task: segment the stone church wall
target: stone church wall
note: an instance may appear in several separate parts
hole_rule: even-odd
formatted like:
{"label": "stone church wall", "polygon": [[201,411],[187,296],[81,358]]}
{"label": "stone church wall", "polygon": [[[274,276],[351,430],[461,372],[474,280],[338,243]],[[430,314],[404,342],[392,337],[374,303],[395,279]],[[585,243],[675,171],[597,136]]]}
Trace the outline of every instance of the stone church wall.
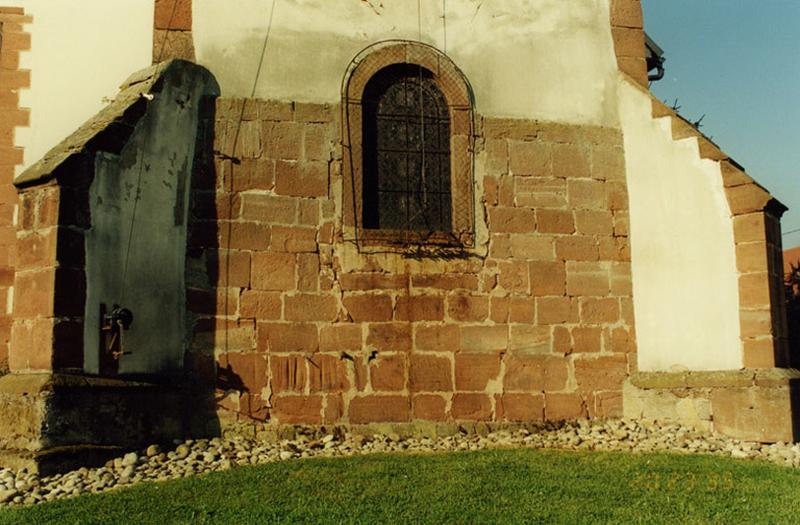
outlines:
{"label": "stone church wall", "polygon": [[188,303],[194,322],[189,360],[211,381],[208,355],[214,353],[221,374],[238,389],[218,385],[223,415],[293,424],[441,421],[521,421],[622,415],[621,384],[635,366],[627,201],[621,133],[616,129],[477,116],[475,162],[477,246],[460,259],[358,250],[350,229],[343,228],[341,118],[339,106],[222,98],[217,101],[215,119],[215,170],[195,184],[193,233],[190,244]]}

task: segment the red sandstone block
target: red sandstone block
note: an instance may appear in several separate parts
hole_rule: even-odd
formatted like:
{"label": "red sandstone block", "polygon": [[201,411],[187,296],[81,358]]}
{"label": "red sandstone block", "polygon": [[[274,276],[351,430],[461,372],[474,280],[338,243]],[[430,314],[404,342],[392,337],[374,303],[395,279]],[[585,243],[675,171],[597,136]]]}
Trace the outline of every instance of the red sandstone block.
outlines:
{"label": "red sandstone block", "polygon": [[502,207],[514,207],[514,178],[509,176],[505,176],[499,178],[498,195],[498,204]]}
{"label": "red sandstone block", "polygon": [[494,233],[531,233],[536,231],[536,213],[532,210],[519,208],[503,207],[490,208],[489,215],[489,228]]}
{"label": "red sandstone block", "polygon": [[589,262],[575,262],[571,261],[566,264],[567,276],[567,294],[571,296],[608,296],[610,289],[610,277],[608,268],[601,263]]}
{"label": "red sandstone block", "polygon": [[[0,122],[4,122],[4,125],[10,127],[25,127],[29,125],[29,114],[31,112],[27,109],[19,109],[14,108],[10,109],[0,109]],[[28,87],[22,83],[25,79],[21,77],[8,77],[8,72],[0,71],[0,90],[7,89],[18,89]],[[15,85],[17,84],[22,84],[24,85]],[[4,78],[4,72],[6,75]]]}
{"label": "red sandstone block", "polygon": [[293,224],[297,221],[298,200],[294,198],[260,194],[248,194],[241,194],[242,205],[241,216],[244,220],[274,223]]}
{"label": "red sandstone block", "polygon": [[482,200],[488,206],[495,206],[498,204],[499,180],[497,177],[487,176],[484,179],[484,192]]}
{"label": "red sandstone block", "polygon": [[513,234],[510,236],[511,248],[511,255],[514,259],[540,261],[555,261],[554,241],[553,237],[540,235],[534,236],[522,234]]}
{"label": "red sandstone block", "polygon": [[552,350],[554,353],[566,355],[572,352],[572,340],[570,335],[570,331],[567,327],[561,326],[554,326],[552,329]]}
{"label": "red sandstone block", "polygon": [[[225,171],[225,183],[224,187],[229,191],[236,192],[242,192],[252,190],[273,190],[275,182],[275,161],[266,159],[252,159],[242,158],[239,164],[233,165]],[[220,167],[217,172],[221,173]]]}
{"label": "red sandstone block", "polygon": [[329,392],[340,393],[349,390],[349,381],[347,375],[347,369],[344,361],[339,355],[327,355],[315,354],[308,361],[309,384],[311,392]]}
{"label": "red sandstone block", "polygon": [[447,392],[452,391],[453,386],[452,371],[452,364],[449,358],[443,357],[438,357],[426,354],[412,354],[410,356],[409,389],[412,392],[433,392],[442,391]]}
{"label": "red sandstone block", "polygon": [[329,104],[299,103],[295,105],[295,118],[298,122],[313,123],[328,123],[334,121],[334,108]]}
{"label": "red sandstone block", "polygon": [[17,89],[29,87],[31,84],[31,72],[27,70],[23,70],[9,71],[0,69],[0,85],[4,89]]}
{"label": "red sandstone block", "polygon": [[771,301],[769,283],[769,276],[766,271],[761,272],[744,274],[739,276],[739,288],[740,304],[745,307],[750,308],[765,308],[770,306]]}
{"label": "red sandstone block", "polygon": [[285,353],[296,352],[313,353],[319,349],[319,337],[316,325],[308,323],[257,323],[258,339],[258,348],[260,352]]}
{"label": "red sandstone block", "polygon": [[317,226],[320,221],[320,199],[301,199],[298,203],[298,220],[299,224],[309,226]]}
{"label": "red sandstone block", "polygon": [[489,253],[490,257],[497,259],[507,259],[512,257],[512,247],[510,234],[498,234],[492,233],[490,236]]}
{"label": "red sandstone block", "polygon": [[51,317],[54,312],[54,306],[56,279],[56,271],[54,267],[17,273],[15,278],[14,295],[14,317],[19,318],[31,319],[39,317]]}
{"label": "red sandstone block", "polygon": [[492,413],[491,400],[488,395],[482,394],[460,393],[454,394],[451,409],[451,415],[454,420],[486,421],[491,419]]}
{"label": "red sandstone block", "polygon": [[[584,146],[575,144],[558,144],[553,146],[553,176],[560,178],[572,179],[579,178],[588,178],[590,175],[590,152],[588,148]],[[569,179],[569,183],[575,182]]]}
{"label": "red sandstone block", "polygon": [[362,326],[358,324],[343,323],[323,326],[320,331],[320,350],[324,352],[327,351],[354,351],[362,349]]}
{"label": "red sandstone block", "polygon": [[272,249],[276,252],[294,252],[298,253],[307,252],[318,252],[318,247],[316,238],[317,234],[316,228],[304,227],[297,227],[275,226],[272,229]]}
{"label": "red sandstone block", "polygon": [[246,290],[242,292],[240,303],[240,316],[246,318],[253,318],[257,320],[278,320],[281,318],[282,304],[280,293],[276,292],[264,292],[256,290]]}
{"label": "red sandstone block", "polygon": [[529,264],[531,287],[531,293],[536,296],[553,295],[560,296],[566,294],[566,267],[563,261],[552,262],[536,261]]}
{"label": "red sandstone block", "polygon": [[594,238],[590,236],[569,236],[556,239],[556,254],[559,259],[567,261],[598,261],[598,251],[597,244]]}
{"label": "red sandstone block", "polygon": [[0,148],[0,165],[16,165],[22,163],[23,159],[23,148],[12,147],[10,148]]}
{"label": "red sandstone block", "polygon": [[594,418],[619,418],[623,417],[623,396],[621,391],[605,391],[594,393],[594,407],[589,406],[589,417]]}
{"label": "red sandstone block", "polygon": [[298,290],[305,292],[315,292],[319,290],[320,274],[320,259],[318,254],[314,253],[302,253],[297,255]]}
{"label": "red sandstone block", "polygon": [[270,226],[264,224],[252,222],[227,222],[219,221],[218,228],[219,247],[225,249],[252,250],[266,250],[270,247],[271,231]]}
{"label": "red sandstone block", "polygon": [[599,256],[600,260],[609,261],[619,261],[628,262],[631,260],[629,240],[625,237],[599,237],[598,242]]}
{"label": "red sandstone block", "polygon": [[447,299],[448,309],[448,316],[453,320],[463,322],[478,322],[486,320],[489,314],[489,297],[485,296],[474,296],[463,294],[449,295]]}
{"label": "red sandstone block", "polygon": [[268,380],[268,364],[265,354],[253,353],[228,352],[221,355],[218,359],[218,367],[225,371],[227,381],[233,384],[241,385],[244,391],[252,394],[256,394],[260,395],[262,390],[267,386]]}
{"label": "red sandstone block", "polygon": [[615,323],[620,320],[620,307],[618,299],[614,298],[580,298],[580,305],[581,319],[583,323],[590,324]]}
{"label": "red sandstone block", "polygon": [[240,395],[239,400],[238,413],[241,418],[251,421],[262,422],[268,422],[270,412],[268,402],[262,398],[261,394],[254,394],[245,392]]}
{"label": "red sandstone block", "polygon": [[326,197],[328,193],[328,163],[319,161],[297,162],[278,161],[276,165],[275,186],[275,192],[280,195],[285,195],[299,197]]}
{"label": "red sandstone block", "polygon": [[770,335],[764,337],[743,339],[743,363],[745,368],[771,368],[776,366],[776,359],[775,342],[772,336]]}
{"label": "red sandstone block", "polygon": [[53,366],[53,337],[55,320],[51,318],[42,318],[34,320],[27,320],[15,319],[12,328],[11,346],[9,353],[9,367],[12,372],[23,371],[50,371]]}
{"label": "red sandstone block", "polygon": [[[496,323],[509,323],[511,297],[507,296],[492,296],[490,299],[490,319]],[[534,310],[535,312],[535,305]]]}
{"label": "red sandstone block", "polygon": [[444,319],[444,301],[443,297],[437,296],[398,296],[395,311],[395,319],[398,321],[409,321],[413,322],[424,321],[440,321]]}
{"label": "red sandstone block", "polygon": [[639,0],[612,0],[611,7],[611,21],[612,25],[617,26],[639,28],[643,28],[643,23],[642,8]]}
{"label": "red sandstone block", "polygon": [[376,273],[342,273],[339,277],[339,282],[343,291],[361,291],[391,289],[398,289],[406,287],[408,278],[404,275],[400,275]]}
{"label": "red sandstone block", "polygon": [[611,236],[614,231],[614,215],[609,211],[587,210],[575,210],[576,229],[579,234],[590,235],[598,235]]}
{"label": "red sandstone block", "polygon": [[545,416],[548,421],[556,421],[573,420],[585,417],[588,415],[586,404],[580,395],[576,393],[545,393]]}
{"label": "red sandstone block", "polygon": [[460,353],[455,355],[455,379],[456,389],[460,391],[484,391],[489,383],[497,379],[500,371],[501,359],[500,354],[462,354]]}
{"label": "red sandstone block", "polygon": [[606,350],[616,353],[632,353],[636,351],[636,346],[635,337],[632,331],[623,327],[617,327],[610,329],[605,329],[603,336]]}
{"label": "red sandstone block", "polygon": [[278,396],[274,398],[271,414],[274,419],[280,424],[320,424],[322,421],[322,396],[318,395],[314,395],[306,396],[301,395],[297,396]]}
{"label": "red sandstone block", "polygon": [[343,305],[354,322],[370,322],[391,321],[393,314],[392,298],[387,294],[354,294],[346,293],[342,301]]}
{"label": "red sandstone block", "polygon": [[515,261],[502,261],[498,263],[499,273],[498,283],[507,291],[513,293],[528,293],[530,286],[530,278],[527,263]]}
{"label": "red sandstone block", "polygon": [[506,370],[504,380],[504,390],[509,391],[521,391],[525,392],[536,391],[559,391],[565,388],[568,376],[567,360],[562,357],[540,356],[510,356],[506,363]]}
{"label": "red sandstone block", "polygon": [[166,29],[188,31],[192,31],[192,0],[155,0],[155,6],[154,27],[157,29]]}
{"label": "red sandstone block", "polygon": [[552,348],[551,328],[548,326],[543,326],[515,324],[510,326],[509,350],[511,354],[518,355],[549,354]]}
{"label": "red sandstone block", "polygon": [[264,122],[261,128],[261,132],[265,142],[265,152],[268,157],[275,159],[280,159],[288,161],[299,161],[302,155],[302,142],[303,126],[295,122]]}
{"label": "red sandstone block", "polygon": [[734,235],[736,243],[760,241],[766,240],[766,229],[765,214],[760,212],[734,216]]}
{"label": "red sandstone block", "polygon": [[323,421],[326,424],[332,424],[339,423],[343,418],[345,414],[345,409],[343,397],[337,394],[338,395],[328,395],[324,396]]}
{"label": "red sandstone block", "polygon": [[252,283],[252,287],[257,290],[278,291],[291,291],[295,289],[295,276],[296,260],[295,255],[288,253],[269,253],[257,252],[252,254],[252,268],[251,273]]}
{"label": "red sandstone block", "polygon": [[51,229],[43,232],[39,232],[19,237],[17,243],[18,248],[17,271],[22,270],[42,268],[56,265],[56,245],[58,229]]}
{"label": "red sandstone block", "polygon": [[612,34],[616,56],[621,57],[645,57],[645,39],[644,32],[641,28],[612,27]]}
{"label": "red sandstone block", "polygon": [[435,421],[444,421],[446,416],[446,401],[442,396],[425,394],[426,395],[417,395],[412,398],[412,405],[413,419]]}
{"label": "red sandstone block", "polygon": [[36,219],[36,229],[43,229],[62,224],[59,220],[60,207],[62,196],[62,189],[54,187],[45,187],[37,191],[39,197],[37,218]]}
{"label": "red sandstone block", "polygon": [[407,323],[372,323],[368,325],[367,346],[382,351],[410,351],[412,344],[411,326]]}
{"label": "red sandstone block", "polygon": [[490,326],[480,325],[463,325],[460,327],[461,335],[461,350],[465,352],[492,352],[505,351],[508,346],[509,330],[507,325],[494,325]]}
{"label": "red sandstone block", "polygon": [[410,421],[411,409],[410,399],[405,396],[365,396],[352,399],[349,406],[349,421],[353,424],[363,424],[375,422],[405,422]]}
{"label": "red sandstone block", "polygon": [[551,150],[549,144],[542,142],[535,142],[517,141],[515,140],[508,143],[509,151],[509,166],[510,170],[514,175],[523,176],[548,176],[551,172]]}
{"label": "red sandstone block", "polygon": [[605,208],[612,211],[623,210],[629,210],[629,203],[627,187],[625,183],[621,182],[612,182],[610,181],[605,183]]}
{"label": "red sandstone block", "polygon": [[606,210],[606,184],[611,184],[589,179],[581,179],[579,180],[569,180],[567,189],[568,193],[568,201],[571,208],[575,209],[602,210]]}
{"label": "red sandstone block", "polygon": [[412,275],[411,283],[414,288],[428,288],[448,290],[477,290],[478,286],[478,278],[475,274],[470,274],[448,273],[450,274],[420,274]]}
{"label": "red sandstone block", "polygon": [[623,354],[611,354],[609,355],[587,355],[574,359],[575,377],[580,391],[621,390],[623,381],[628,377],[628,369],[627,356]]}
{"label": "red sandstone block", "polygon": [[441,325],[431,325],[417,324],[414,328],[415,334],[414,338],[416,350],[421,351],[450,352],[454,352],[459,348],[460,336],[460,329],[458,325],[451,324]]}
{"label": "red sandstone block", "polygon": [[596,327],[572,327],[571,332],[573,343],[572,350],[577,353],[596,352],[602,351],[602,343],[603,329]]}
{"label": "red sandstone block", "polygon": [[393,354],[391,355],[380,355],[376,358],[371,360],[369,368],[371,383],[373,390],[377,392],[392,391],[400,391],[406,388],[406,373],[408,365],[405,354]]}
{"label": "red sandstone block", "polygon": [[570,234],[575,231],[575,225],[572,211],[568,210],[546,209],[539,209],[536,211],[537,225],[537,232],[542,233]]}
{"label": "red sandstone block", "polygon": [[333,151],[333,143],[331,130],[330,126],[323,124],[307,124],[304,126],[303,147],[303,158],[306,160],[314,160],[327,161],[331,158]]}
{"label": "red sandstone block", "polygon": [[540,394],[514,394],[506,393],[504,394],[495,396],[496,405],[497,409],[496,420],[501,421],[523,422],[536,421],[540,421],[544,419],[544,397]]}
{"label": "red sandstone block", "polygon": [[504,175],[508,173],[508,143],[504,140],[497,140],[489,139],[485,141],[484,151],[486,152],[486,169],[488,174],[495,175]]}
{"label": "red sandstone block", "polygon": [[591,174],[592,178],[600,180],[615,180],[624,181],[626,176],[624,150],[621,146],[595,145],[592,148],[592,163]]}
{"label": "red sandstone block", "polygon": [[570,323],[578,322],[578,305],[576,300],[571,297],[538,297],[536,300],[538,316],[538,323],[541,325],[548,325]]}
{"label": "red sandstone block", "polygon": [[533,323],[535,318],[536,308],[536,304],[533,298],[529,297],[510,297],[508,322],[515,323]]}
{"label": "red sandstone block", "polygon": [[338,312],[338,305],[336,299],[333,295],[303,294],[298,294],[284,297],[284,316],[287,321],[333,321],[337,318]]}

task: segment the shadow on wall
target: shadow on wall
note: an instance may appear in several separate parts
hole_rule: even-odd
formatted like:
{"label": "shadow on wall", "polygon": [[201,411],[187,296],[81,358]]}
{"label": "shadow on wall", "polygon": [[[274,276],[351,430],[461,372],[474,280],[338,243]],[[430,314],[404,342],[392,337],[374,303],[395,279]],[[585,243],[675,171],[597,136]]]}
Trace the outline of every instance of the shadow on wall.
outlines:
{"label": "shadow on wall", "polygon": [[[234,240],[244,233],[238,229],[248,225],[235,222],[234,211],[239,204],[233,185],[233,174],[242,167],[237,153],[241,123],[245,116],[246,103],[237,127],[221,129],[215,121],[216,99],[209,99],[203,111],[194,162],[187,256],[186,293],[187,317],[190,343],[186,353],[185,376],[194,387],[193,397],[204,402],[203,409],[193,411],[205,419],[193,421],[191,431],[193,435],[215,436],[221,434],[223,426],[246,426],[265,422],[269,420],[268,400],[261,397],[267,385],[268,365],[265,355],[254,353],[256,334],[255,319],[239,319],[238,313],[240,290],[249,286],[251,257],[248,252],[238,250]],[[269,242],[268,232],[248,232],[249,235],[264,236],[263,242]],[[222,151],[213,149],[217,143]]]}
{"label": "shadow on wall", "polygon": [[787,314],[789,357],[789,368],[800,369],[800,261],[789,265],[785,280],[786,310]]}

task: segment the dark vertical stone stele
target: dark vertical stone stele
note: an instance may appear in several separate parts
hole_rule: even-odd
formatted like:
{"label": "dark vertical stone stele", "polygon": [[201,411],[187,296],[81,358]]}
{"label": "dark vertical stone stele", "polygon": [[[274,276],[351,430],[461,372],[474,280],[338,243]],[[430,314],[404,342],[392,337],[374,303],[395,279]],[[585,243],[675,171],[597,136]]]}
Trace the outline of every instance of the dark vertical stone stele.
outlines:
{"label": "dark vertical stone stele", "polygon": [[[17,178],[14,184],[34,205],[22,211],[22,225],[31,224],[32,229],[55,226],[57,247],[38,263],[43,268],[57,268],[55,280],[33,322],[44,327],[40,335],[14,348],[16,369],[0,379],[0,461],[2,465],[50,472],[100,461],[122,450],[187,436],[204,405],[197,396],[211,397],[211,392],[200,392],[183,373],[188,337],[185,272],[192,177],[212,146],[203,114],[220,92],[214,77],[201,66],[173,59],[130,76],[114,101]],[[112,366],[100,366],[110,358],[103,349],[101,309],[110,312],[118,304],[133,312],[133,324],[121,331],[122,353]],[[215,432],[206,417],[202,431]],[[42,224],[43,217],[52,217],[53,224]],[[26,358],[26,353],[46,358]]]}

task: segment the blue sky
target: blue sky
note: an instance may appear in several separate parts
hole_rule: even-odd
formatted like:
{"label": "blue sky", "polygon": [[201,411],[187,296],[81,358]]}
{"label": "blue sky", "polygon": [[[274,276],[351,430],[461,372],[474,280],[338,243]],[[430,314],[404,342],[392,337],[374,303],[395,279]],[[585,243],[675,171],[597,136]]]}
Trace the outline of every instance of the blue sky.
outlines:
{"label": "blue sky", "polygon": [[790,209],[782,219],[784,248],[800,245],[800,232],[786,234],[791,230],[800,229],[800,0],[643,0],[646,32],[665,50],[666,72],[664,79],[652,85],[651,91],[671,105],[677,97],[681,114],[694,122],[705,114],[701,130],[718,144],[752,176]]}

